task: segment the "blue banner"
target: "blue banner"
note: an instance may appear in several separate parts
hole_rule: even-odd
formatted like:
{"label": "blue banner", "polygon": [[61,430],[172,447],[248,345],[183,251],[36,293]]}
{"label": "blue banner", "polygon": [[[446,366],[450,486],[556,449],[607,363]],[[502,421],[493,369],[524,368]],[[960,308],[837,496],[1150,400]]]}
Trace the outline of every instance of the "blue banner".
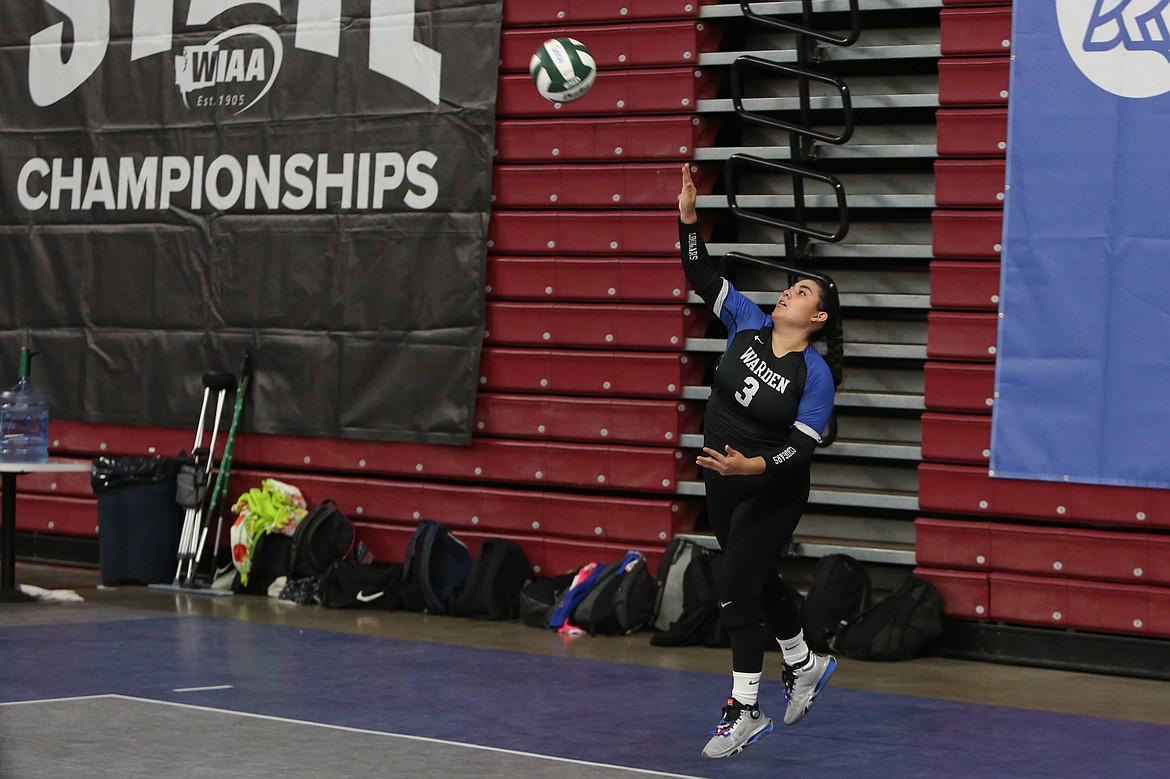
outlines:
{"label": "blue banner", "polygon": [[1170,407],[1165,388],[1170,385],[1170,131],[1170,0],[1060,0],[1014,5],[1001,299],[991,453],[991,474],[1001,477],[1149,487],[1170,487]]}

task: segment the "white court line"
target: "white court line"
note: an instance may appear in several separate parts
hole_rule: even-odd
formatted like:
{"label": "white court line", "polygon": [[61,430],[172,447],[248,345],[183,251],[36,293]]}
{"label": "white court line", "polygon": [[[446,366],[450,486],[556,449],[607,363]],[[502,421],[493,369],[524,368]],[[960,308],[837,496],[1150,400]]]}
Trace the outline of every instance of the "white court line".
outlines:
{"label": "white court line", "polygon": [[213,691],[229,689],[233,689],[235,685],[227,684],[223,684],[221,685],[214,685],[195,687],[177,688],[173,688],[171,692],[181,693],[190,692]]}
{"label": "white court line", "polygon": [[9,706],[16,706],[33,704],[82,701],[101,698],[114,697],[109,694],[98,694],[96,695],[69,696],[54,698],[43,698],[14,701],[0,701],[0,707]]}
{"label": "white court line", "polygon": [[359,734],[382,736],[524,757],[582,766],[617,769],[643,775],[679,779],[703,779],[697,776],[670,773],[620,765],[566,758],[508,749],[405,734],[394,733],[287,718],[178,702],[166,701],[121,694],[99,694],[93,695],[6,702],[0,702],[0,706],[12,706],[42,703],[68,702],[109,698],[157,704],[202,711],[233,715],[290,724],[306,725]]}

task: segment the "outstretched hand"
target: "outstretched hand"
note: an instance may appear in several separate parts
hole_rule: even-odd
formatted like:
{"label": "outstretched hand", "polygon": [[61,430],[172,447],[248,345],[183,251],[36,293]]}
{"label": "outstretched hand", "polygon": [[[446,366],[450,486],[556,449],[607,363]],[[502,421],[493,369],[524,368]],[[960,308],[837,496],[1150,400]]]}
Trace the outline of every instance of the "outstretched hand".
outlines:
{"label": "outstretched hand", "polygon": [[698,220],[695,204],[696,202],[697,191],[690,174],[689,164],[683,164],[681,168],[682,172],[682,184],[680,193],[678,197],[680,220],[686,224],[695,224]]}
{"label": "outstretched hand", "polygon": [[706,455],[700,455],[695,459],[698,465],[726,476],[731,475],[757,475],[765,472],[766,464],[762,457],[747,458],[729,445],[724,445],[725,452],[721,453],[714,449],[707,447],[702,448]]}

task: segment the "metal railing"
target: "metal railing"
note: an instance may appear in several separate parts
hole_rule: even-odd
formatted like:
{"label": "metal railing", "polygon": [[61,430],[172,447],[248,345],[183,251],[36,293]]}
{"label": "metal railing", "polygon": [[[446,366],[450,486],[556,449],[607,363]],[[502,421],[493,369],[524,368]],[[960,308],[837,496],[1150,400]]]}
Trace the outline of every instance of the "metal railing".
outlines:
{"label": "metal railing", "polygon": [[[755,13],[749,1],[740,3],[744,17],[752,23],[795,33],[797,64],[782,63],[747,54],[737,57],[730,68],[730,86],[735,114],[744,121],[779,129],[788,133],[790,152],[788,160],[769,159],[741,153],[731,154],[724,167],[724,187],[729,208],[735,217],[780,230],[783,235],[785,254],[783,263],[741,252],[727,252],[725,261],[758,265],[787,273],[790,287],[798,277],[813,277],[832,285],[830,279],[805,267],[810,259],[809,245],[812,240],[835,243],[844,239],[850,229],[846,191],[838,177],[812,168],[814,142],[839,145],[849,142],[855,129],[849,86],[841,79],[818,71],[813,67],[817,42],[838,46],[850,46],[860,38],[861,24],[858,0],[849,0],[850,30],[844,35],[829,33],[815,28],[812,0],[803,0],[800,23]],[[739,203],[741,174],[746,169],[787,176],[791,184],[793,199],[789,218],[747,209]],[[747,75],[756,71],[795,80],[799,103],[794,119],[746,109],[744,104]],[[830,132],[819,129],[812,123],[812,83],[831,86],[840,98],[840,132]],[[808,218],[805,181],[817,181],[828,186],[834,194],[836,225],[830,229],[814,226]],[[835,410],[820,443],[824,447],[830,446],[837,437],[838,424]]]}

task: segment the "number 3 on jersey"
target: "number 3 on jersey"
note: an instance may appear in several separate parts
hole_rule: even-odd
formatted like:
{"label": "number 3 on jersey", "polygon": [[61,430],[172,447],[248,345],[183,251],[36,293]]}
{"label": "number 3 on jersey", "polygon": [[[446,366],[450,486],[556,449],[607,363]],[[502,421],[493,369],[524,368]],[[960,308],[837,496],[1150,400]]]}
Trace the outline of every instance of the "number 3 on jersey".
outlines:
{"label": "number 3 on jersey", "polygon": [[735,393],[735,399],[743,406],[747,408],[760,387],[759,381],[755,377],[747,376],[744,381],[744,388],[740,391]]}

